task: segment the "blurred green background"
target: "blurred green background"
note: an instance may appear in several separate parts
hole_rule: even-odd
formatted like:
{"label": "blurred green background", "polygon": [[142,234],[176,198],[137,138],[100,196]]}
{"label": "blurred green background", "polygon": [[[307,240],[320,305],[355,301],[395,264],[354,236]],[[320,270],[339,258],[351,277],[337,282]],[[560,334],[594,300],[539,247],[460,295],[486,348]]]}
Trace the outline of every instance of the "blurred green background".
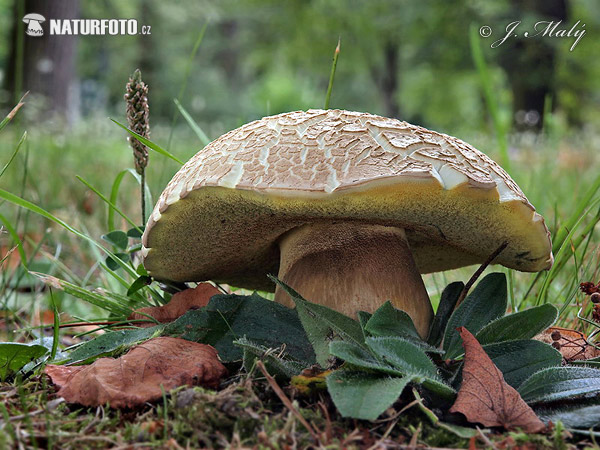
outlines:
{"label": "blurred green background", "polygon": [[[553,109],[565,126],[588,127],[599,120],[600,48],[597,44],[597,31],[600,24],[600,4],[594,0],[503,0],[491,2],[482,0],[424,0],[417,2],[383,0],[243,1],[92,1],[0,0],[0,64],[4,89],[0,98],[7,109],[22,92],[15,92],[15,85],[34,94],[50,92],[48,110],[65,114],[70,125],[86,119],[102,120],[108,115],[122,115],[124,83],[134,68],[140,68],[150,87],[153,122],[169,124],[175,111],[172,99],[180,95],[185,85],[182,103],[212,137],[257,117],[289,110],[322,107],[333,49],[339,37],[343,45],[331,106],[397,117],[428,127],[460,135],[485,130],[488,119],[469,45],[469,26],[491,26],[492,36],[480,39],[499,98],[508,106],[514,105],[526,112],[536,109],[541,116],[545,94],[551,95]],[[20,33],[26,25],[19,20],[22,12],[36,11],[51,18],[137,18],[139,25],[151,25],[150,36],[87,36],[31,38]],[[522,20],[517,32],[531,31],[537,21],[562,21],[558,29],[569,29],[578,21],[585,25],[586,34],[572,51],[568,51],[576,38],[535,37],[511,39],[494,50],[489,44],[505,35],[505,27],[514,20]],[[16,67],[15,55],[20,37],[24,39],[23,74]],[[73,68],[67,76],[36,75],[33,71],[59,71],[61,67]],[[206,35],[192,61],[190,56],[204,24],[208,24]],[[73,56],[61,56],[61,49],[73,46]],[[46,113],[48,109],[30,110],[29,115]]]}
{"label": "blurred green background", "polygon": [[[118,172],[134,165],[124,131],[110,121],[109,117],[125,123],[124,88],[130,74],[138,67],[149,86],[151,139],[184,161],[204,146],[177,110],[173,100],[177,98],[210,139],[249,121],[284,111],[324,107],[334,48],[340,38],[341,48],[330,107],[369,112],[400,119],[460,137],[502,163],[510,163],[509,172],[546,219],[553,234],[570,219],[582,217],[581,227],[592,224],[582,236],[588,243],[579,255],[574,251],[561,282],[552,285],[549,300],[566,305],[577,296],[577,281],[598,276],[598,250],[594,234],[597,190],[578,208],[578,202],[597,185],[600,142],[600,3],[595,0],[474,0],[368,1],[182,0],[177,2],[97,0],[0,0],[0,114],[3,118],[27,90],[26,104],[17,117],[0,135],[0,165],[6,164],[25,130],[28,136],[13,163],[0,178],[0,187],[32,201],[96,238],[106,231],[106,205],[74,177],[79,174],[107,196]],[[4,202],[0,209],[22,236],[33,232],[32,243],[44,242],[50,254],[60,251],[62,261],[86,283],[103,284],[94,275],[96,255],[77,239],[54,228],[46,235],[47,222]],[[49,36],[47,23],[44,37],[27,37],[22,16],[33,11],[50,18],[137,19],[139,26],[151,26],[151,35],[119,36]],[[174,162],[151,152],[147,180],[155,199],[178,168]],[[118,204],[130,217],[139,217],[138,185],[127,177],[119,191]],[[585,34],[572,50],[576,37],[540,36],[525,38],[538,22],[558,24],[554,31],[585,30]],[[492,49],[491,44],[505,35],[508,23],[521,20],[517,36]],[[533,275],[519,275],[515,296],[525,296]],[[426,278],[438,292],[448,278]],[[484,38],[478,33],[481,26],[490,26],[493,35]],[[0,237],[6,250],[12,245],[5,234]]]}

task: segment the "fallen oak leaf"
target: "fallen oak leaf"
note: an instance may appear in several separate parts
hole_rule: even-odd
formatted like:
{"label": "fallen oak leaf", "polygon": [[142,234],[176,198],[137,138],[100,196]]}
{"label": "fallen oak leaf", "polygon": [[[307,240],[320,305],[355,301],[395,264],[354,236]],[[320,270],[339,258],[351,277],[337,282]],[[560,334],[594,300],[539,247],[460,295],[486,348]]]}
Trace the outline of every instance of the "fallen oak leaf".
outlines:
{"label": "fallen oak leaf", "polygon": [[560,327],[551,327],[533,338],[551,345],[561,353],[566,363],[578,360],[585,360],[595,358],[600,356],[600,350],[590,343],[584,333],[571,329]]}
{"label": "fallen oak leaf", "polygon": [[60,389],[57,393],[69,403],[76,403],[86,406],[98,406],[108,403],[115,408],[132,408],[161,398],[163,390],[168,391],[182,385],[198,385],[215,389],[227,371],[218,358],[216,350],[212,346],[170,337],[157,337],[134,347],[126,354],[118,358],[102,358],[87,366],[65,366],[47,365],[44,371]]}
{"label": "fallen oak leaf", "polygon": [[486,426],[501,426],[508,430],[519,428],[528,433],[536,433],[541,432],[546,428],[544,424],[524,401],[516,390],[506,383],[501,371],[494,364],[475,337],[464,327],[459,327],[458,331],[462,339],[465,350],[463,373],[463,381],[458,393],[457,398],[450,411],[462,413],[470,423],[480,423]]}
{"label": "fallen oak leaf", "polygon": [[[208,283],[201,283],[196,288],[184,290],[175,294],[167,304],[162,306],[141,308],[132,313],[128,318],[130,320],[148,320],[150,316],[160,323],[168,323],[177,319],[191,309],[198,309],[207,305],[211,297],[221,293],[217,288]],[[136,324],[141,327],[149,327],[156,324],[148,321]]]}

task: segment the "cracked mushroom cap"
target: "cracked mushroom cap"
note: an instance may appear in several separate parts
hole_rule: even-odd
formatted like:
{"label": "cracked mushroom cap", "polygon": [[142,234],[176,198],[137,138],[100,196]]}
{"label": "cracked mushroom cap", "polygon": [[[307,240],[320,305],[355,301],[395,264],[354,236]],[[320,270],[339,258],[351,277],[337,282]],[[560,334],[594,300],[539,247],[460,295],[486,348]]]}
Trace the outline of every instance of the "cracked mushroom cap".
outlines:
{"label": "cracked mushroom cap", "polygon": [[143,238],[144,265],[155,279],[181,282],[210,280],[252,289],[273,290],[274,286],[265,275],[277,273],[280,259],[278,241],[289,230],[307,223],[349,221],[398,227],[404,229],[420,273],[442,271],[482,262],[506,240],[508,246],[494,261],[516,270],[534,272],[550,268],[553,262],[550,235],[544,221],[517,185],[501,167],[484,154],[459,139],[404,122],[365,113],[336,110],[310,110],[280,114],[249,123],[221,136],[196,154],[177,172],[160,197],[148,221]]}

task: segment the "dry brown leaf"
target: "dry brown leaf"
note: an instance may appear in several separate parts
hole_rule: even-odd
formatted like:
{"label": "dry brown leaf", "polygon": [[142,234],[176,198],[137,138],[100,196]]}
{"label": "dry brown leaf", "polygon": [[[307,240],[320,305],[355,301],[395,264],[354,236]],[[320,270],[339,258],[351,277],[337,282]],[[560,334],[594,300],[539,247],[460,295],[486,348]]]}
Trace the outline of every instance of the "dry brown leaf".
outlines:
{"label": "dry brown leaf", "polygon": [[567,363],[576,360],[585,360],[598,357],[600,356],[600,350],[589,343],[585,334],[575,330],[559,327],[551,327],[546,330],[534,338],[551,345],[559,351]]}
{"label": "dry brown leaf", "polygon": [[216,350],[212,346],[170,337],[157,337],[134,347],[126,354],[118,358],[102,358],[87,366],[65,366],[47,365],[44,371],[60,389],[58,395],[70,403],[76,403],[86,406],[97,406],[109,403],[112,407],[123,408],[131,408],[162,398],[161,385],[165,392],[182,385],[199,385],[215,389],[227,371],[218,358]]}
{"label": "dry brown leaf", "polygon": [[[193,289],[188,289],[174,294],[169,303],[165,305],[157,307],[148,307],[142,308],[131,314],[128,318],[130,320],[148,320],[148,316],[152,317],[161,323],[167,323],[175,320],[191,309],[197,309],[207,305],[211,297],[221,293],[217,288],[207,283],[202,283]],[[151,322],[141,322],[135,325],[142,327],[149,327],[155,324]]]}
{"label": "dry brown leaf", "polygon": [[505,382],[501,371],[497,368],[476,339],[465,327],[459,327],[459,331],[465,350],[463,373],[463,381],[456,400],[450,411],[463,413],[470,423],[480,423],[486,426],[501,426],[509,430],[519,428],[528,433],[535,433],[543,431],[545,427],[544,423],[537,417],[533,411],[523,400],[517,391]]}

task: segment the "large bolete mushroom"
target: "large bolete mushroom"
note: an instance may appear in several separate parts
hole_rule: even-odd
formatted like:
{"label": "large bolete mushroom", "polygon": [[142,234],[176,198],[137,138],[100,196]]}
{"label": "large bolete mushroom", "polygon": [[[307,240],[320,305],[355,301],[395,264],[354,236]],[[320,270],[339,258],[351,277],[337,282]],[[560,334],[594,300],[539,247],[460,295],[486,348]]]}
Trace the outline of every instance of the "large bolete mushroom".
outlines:
{"label": "large bolete mushroom", "polygon": [[[272,272],[306,298],[354,317],[357,310],[373,311],[387,300],[411,316],[420,334],[425,337],[433,313],[420,273],[441,271],[482,262],[506,241],[508,245],[494,262],[522,271],[540,271],[551,267],[553,260],[549,233],[542,218],[508,174],[491,159],[461,140],[400,121],[364,113],[335,110],[309,110],[266,117],[224,134],[195,155],[175,175],[162,194],[150,216],[143,238],[144,265],[155,279],[182,282],[212,280],[250,289],[271,290],[275,288],[266,275]],[[288,296],[277,287],[275,300],[290,305]]]}

